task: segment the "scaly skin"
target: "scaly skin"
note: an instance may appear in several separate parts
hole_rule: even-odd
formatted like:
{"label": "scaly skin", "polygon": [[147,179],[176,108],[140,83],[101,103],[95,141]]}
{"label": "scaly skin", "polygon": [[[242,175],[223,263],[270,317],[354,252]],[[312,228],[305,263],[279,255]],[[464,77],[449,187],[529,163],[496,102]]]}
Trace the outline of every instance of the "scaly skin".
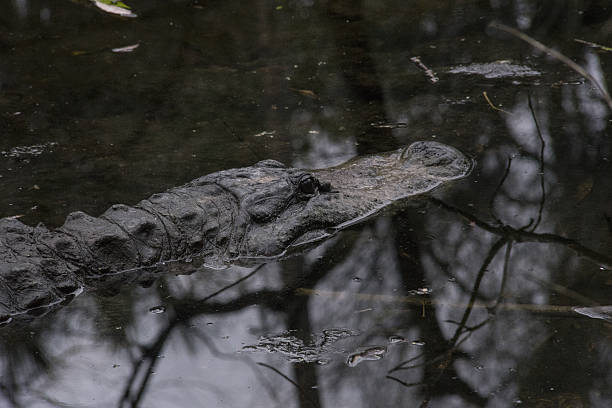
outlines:
{"label": "scaly skin", "polygon": [[30,227],[13,218],[0,218],[0,321],[61,302],[74,296],[86,282],[90,284],[99,276],[109,276],[131,271],[144,276],[169,261],[178,261],[198,257],[207,266],[220,267],[232,263],[280,257],[288,248],[327,238],[335,231],[373,214],[396,201],[428,191],[447,181],[463,177],[469,173],[472,162],[455,149],[435,142],[416,142],[408,147],[389,153],[357,158],[337,167],[312,171],[290,168],[269,159],[250,167],[226,170],[201,177],[186,184],[152,196],[133,206],[114,205],[98,218],[79,212],[71,213],[60,228],[49,230],[43,225]]}

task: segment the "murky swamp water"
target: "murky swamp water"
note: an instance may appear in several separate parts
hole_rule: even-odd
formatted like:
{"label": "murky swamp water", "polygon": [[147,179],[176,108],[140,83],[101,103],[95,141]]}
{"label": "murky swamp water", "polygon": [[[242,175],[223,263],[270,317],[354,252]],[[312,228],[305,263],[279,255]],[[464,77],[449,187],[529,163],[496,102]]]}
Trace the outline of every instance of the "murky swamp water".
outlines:
{"label": "murky swamp water", "polygon": [[58,227],[70,211],[81,210],[96,216],[115,203],[132,203],[205,174],[270,158],[298,167],[315,168],[338,164],[354,156],[386,151],[420,140],[434,140],[455,146],[476,160],[471,176],[399,205],[303,253],[255,268],[237,267],[184,274],[171,270],[146,284],[114,283],[91,289],[43,315],[17,319],[0,328],[0,407],[19,407],[591,407],[612,407],[612,145],[610,109],[590,80],[523,41],[489,25],[494,20],[516,28],[569,57],[604,85],[612,70],[612,9],[606,1],[463,1],[194,1],[128,0],[135,17],[123,17],[83,0],[6,0],[0,9],[0,217],[19,216],[23,222]]}

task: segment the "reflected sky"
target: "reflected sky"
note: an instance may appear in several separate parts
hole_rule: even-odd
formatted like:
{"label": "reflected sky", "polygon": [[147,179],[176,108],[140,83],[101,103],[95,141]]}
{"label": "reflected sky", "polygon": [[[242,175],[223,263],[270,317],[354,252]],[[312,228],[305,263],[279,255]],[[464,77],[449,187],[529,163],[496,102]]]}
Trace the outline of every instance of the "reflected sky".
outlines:
{"label": "reflected sky", "polygon": [[[477,161],[471,176],[395,207],[315,247],[263,266],[235,266],[222,271],[177,269],[152,279],[120,285],[92,285],[71,302],[42,316],[20,319],[0,328],[0,405],[10,407],[243,407],[421,406],[425,407],[612,406],[612,346],[609,321],[573,311],[575,307],[610,306],[612,241],[610,112],[596,88],[576,72],[525,43],[487,25],[494,20],[515,27],[571,58],[605,86],[609,75],[612,10],[603,0],[577,6],[545,1],[471,1],[445,5],[416,2],[408,8],[402,1],[288,1],[227,2],[128,0],[138,18],[123,18],[96,8],[88,1],[10,0],[0,14],[0,217],[17,216],[27,224],[61,225],[67,213],[78,209],[96,215],[117,202],[133,203],[153,193],[221,169],[244,166],[269,157],[297,167],[318,168],[336,165],[355,156],[387,151],[418,140],[434,140],[457,147]],[[318,362],[291,362],[284,353],[243,349],[273,335],[307,346],[327,329],[347,329],[357,334],[336,341]],[[347,364],[352,353],[384,349],[382,358]],[[410,58],[417,56],[440,80],[434,83]],[[140,44],[129,52],[117,53],[112,49]]]}

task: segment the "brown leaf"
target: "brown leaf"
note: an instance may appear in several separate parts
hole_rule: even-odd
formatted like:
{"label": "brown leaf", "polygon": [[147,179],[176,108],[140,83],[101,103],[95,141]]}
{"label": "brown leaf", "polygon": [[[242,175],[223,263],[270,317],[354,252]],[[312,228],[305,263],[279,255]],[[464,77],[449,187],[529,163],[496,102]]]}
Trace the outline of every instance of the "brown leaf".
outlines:
{"label": "brown leaf", "polygon": [[291,90],[300,94],[301,95],[314,99],[318,99],[318,97],[312,90],[302,89],[295,89],[291,88]]}
{"label": "brown leaf", "polygon": [[591,192],[593,187],[593,179],[592,177],[588,177],[584,182],[579,185],[577,189],[575,194],[576,202],[578,203],[585,199]]}

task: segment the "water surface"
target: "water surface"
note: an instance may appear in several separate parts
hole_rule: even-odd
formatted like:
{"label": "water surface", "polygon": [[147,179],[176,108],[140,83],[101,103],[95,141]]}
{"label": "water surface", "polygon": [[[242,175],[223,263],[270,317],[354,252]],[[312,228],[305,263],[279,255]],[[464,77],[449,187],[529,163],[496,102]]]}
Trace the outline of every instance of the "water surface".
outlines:
{"label": "water surface", "polygon": [[171,271],[150,282],[86,291],[67,304],[39,317],[17,320],[0,329],[0,405],[8,407],[385,407],[389,406],[468,407],[608,407],[612,405],[612,346],[609,307],[612,303],[612,207],[610,111],[593,84],[571,69],[520,40],[488,26],[494,20],[514,27],[568,56],[605,85],[612,62],[612,10],[605,1],[583,2],[581,7],[546,1],[407,2],[403,1],[127,1],[137,18],[118,17],[85,1],[15,0],[3,2],[0,24],[0,217],[19,216],[26,223],[59,226],[68,213],[79,209],[96,216],[115,203],[131,203],[204,174],[269,158],[308,169],[335,165],[357,155],[387,151],[422,139],[454,145],[477,161],[471,176],[403,204],[302,254],[254,268],[233,267],[222,271],[203,270],[187,275]]}

